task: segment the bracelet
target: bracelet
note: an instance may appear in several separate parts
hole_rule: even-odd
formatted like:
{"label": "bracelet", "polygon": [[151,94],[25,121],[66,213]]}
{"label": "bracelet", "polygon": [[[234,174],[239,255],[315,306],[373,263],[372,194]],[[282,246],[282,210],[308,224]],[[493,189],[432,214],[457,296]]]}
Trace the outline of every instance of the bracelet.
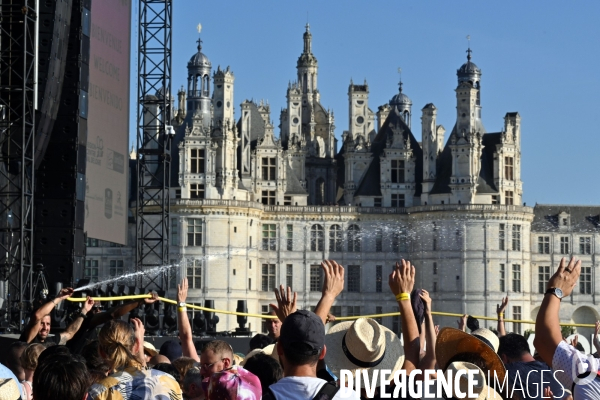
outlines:
{"label": "bracelet", "polygon": [[52,299],[52,302],[56,308],[57,304],[57,302],[56,304],[55,299]]}
{"label": "bracelet", "polygon": [[500,312],[502,313],[498,313],[498,317],[500,318],[504,318],[504,312]]}
{"label": "bracelet", "polygon": [[399,294],[395,296],[397,301],[411,300],[410,299],[410,294],[408,293],[399,293]]}
{"label": "bracelet", "polygon": [[178,307],[178,311],[182,312],[186,312],[187,308],[185,307]]}

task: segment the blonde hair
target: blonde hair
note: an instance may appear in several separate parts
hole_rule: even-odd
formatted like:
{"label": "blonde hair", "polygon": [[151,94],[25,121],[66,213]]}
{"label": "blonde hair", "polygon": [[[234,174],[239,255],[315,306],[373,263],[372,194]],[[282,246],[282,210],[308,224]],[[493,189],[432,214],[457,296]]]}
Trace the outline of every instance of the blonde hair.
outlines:
{"label": "blonde hair", "polygon": [[38,358],[41,352],[45,350],[45,346],[39,343],[35,343],[27,346],[21,355],[20,360],[22,368],[34,371],[37,367],[38,362]]}
{"label": "blonde hair", "polygon": [[133,328],[128,324],[121,320],[111,320],[103,326],[98,335],[99,348],[104,353],[103,357],[106,361],[111,371],[120,370],[132,365],[140,369],[143,365],[137,356],[132,353],[136,340]]}

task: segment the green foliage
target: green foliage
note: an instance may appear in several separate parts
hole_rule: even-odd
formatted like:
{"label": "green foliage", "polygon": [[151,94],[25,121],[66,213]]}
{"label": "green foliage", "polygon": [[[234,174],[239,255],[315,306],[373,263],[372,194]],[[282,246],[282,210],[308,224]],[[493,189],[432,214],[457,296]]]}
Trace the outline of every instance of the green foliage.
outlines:
{"label": "green foliage", "polygon": [[562,325],[561,328],[561,333],[564,339],[565,338],[569,336],[575,332],[575,327],[571,325]]}

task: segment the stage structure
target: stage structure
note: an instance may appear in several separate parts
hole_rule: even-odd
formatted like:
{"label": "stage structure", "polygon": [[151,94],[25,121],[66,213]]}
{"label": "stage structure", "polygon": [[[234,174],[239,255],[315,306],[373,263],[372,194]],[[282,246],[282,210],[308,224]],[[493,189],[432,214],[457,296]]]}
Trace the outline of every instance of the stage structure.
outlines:
{"label": "stage structure", "polygon": [[28,282],[32,273],[33,253],[33,229],[35,108],[36,30],[37,0],[4,0],[0,5],[0,191],[0,279],[3,283],[4,300],[8,300],[6,317],[23,321],[25,303],[31,299],[33,289]]}
{"label": "stage structure", "polygon": [[[171,90],[172,0],[139,0],[139,6],[137,131],[137,173],[136,214],[136,270],[144,271],[168,264],[169,196],[169,184],[171,153],[171,140],[174,130],[169,124],[171,120],[172,107]],[[159,274],[143,274],[141,279],[142,288],[167,289],[167,277],[166,272]]]}

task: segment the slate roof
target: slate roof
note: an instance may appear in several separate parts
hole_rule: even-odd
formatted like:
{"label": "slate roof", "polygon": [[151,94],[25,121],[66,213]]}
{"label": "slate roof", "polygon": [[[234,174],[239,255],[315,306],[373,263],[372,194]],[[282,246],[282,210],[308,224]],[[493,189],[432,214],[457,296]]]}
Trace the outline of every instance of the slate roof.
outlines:
{"label": "slate roof", "polygon": [[564,227],[559,227],[559,214],[565,212],[569,214],[570,224],[565,231],[570,231],[594,233],[600,232],[600,206],[586,206],[564,205],[540,205],[536,204],[534,208],[534,219],[531,226],[532,232],[556,232],[563,231]]}
{"label": "slate roof", "polygon": [[422,191],[423,167],[423,156],[421,147],[409,128],[401,117],[395,110],[389,113],[384,123],[372,142],[371,151],[373,155],[373,159],[363,177],[354,195],[357,196],[381,196],[380,181],[380,158],[384,153],[389,138],[393,137],[393,132],[389,125],[395,125],[403,131],[404,140],[409,139],[411,144],[411,148],[415,157],[415,170],[410,173],[415,175],[415,196],[420,196]]}
{"label": "slate roof", "polygon": [[[496,151],[496,145],[500,143],[502,133],[484,133],[482,138],[481,171],[480,169],[476,190],[478,194],[484,194],[499,193],[494,181],[494,154]],[[432,189],[431,194],[451,193],[451,190],[449,186],[452,173],[452,156],[450,146],[452,141],[452,137],[457,135],[457,127],[455,125],[449,138],[438,160],[436,168],[437,173],[436,180]],[[484,127],[480,125],[481,132],[485,132]]]}
{"label": "slate roof", "polygon": [[302,186],[296,175],[287,161],[284,161],[286,168],[286,189],[284,194],[289,195],[307,195],[306,190]]}

